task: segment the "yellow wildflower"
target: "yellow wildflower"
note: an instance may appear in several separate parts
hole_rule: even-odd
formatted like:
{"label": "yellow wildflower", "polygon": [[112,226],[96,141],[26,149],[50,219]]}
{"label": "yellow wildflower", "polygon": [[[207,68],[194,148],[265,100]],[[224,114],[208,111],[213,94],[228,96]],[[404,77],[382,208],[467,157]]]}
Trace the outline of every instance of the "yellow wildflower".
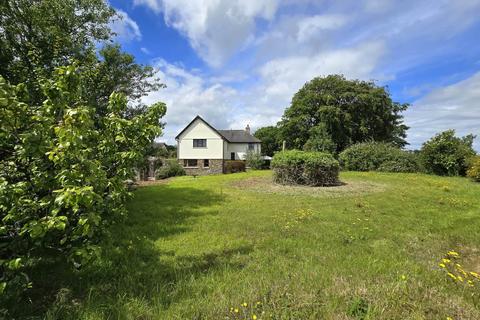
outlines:
{"label": "yellow wildflower", "polygon": [[447,254],[447,255],[455,257],[458,257],[459,255],[457,252],[453,251],[449,251]]}
{"label": "yellow wildflower", "polygon": [[460,276],[457,277],[460,282],[463,282],[463,278]]}
{"label": "yellow wildflower", "polygon": [[455,280],[456,280],[456,276],[449,272],[450,273],[447,273],[448,276]]}
{"label": "yellow wildflower", "polygon": [[453,320],[451,317],[447,317],[446,320]]}
{"label": "yellow wildflower", "polygon": [[254,314],[253,313],[252,318],[254,320],[258,319],[256,318],[258,317]]}
{"label": "yellow wildflower", "polygon": [[473,287],[474,285],[473,281],[471,280],[469,280],[467,281],[469,286]]}
{"label": "yellow wildflower", "polygon": [[239,311],[238,307],[237,309],[236,307],[234,310],[235,313],[238,313]]}
{"label": "yellow wildflower", "polygon": [[442,268],[446,268],[446,265],[442,263],[441,263],[438,265]]}
{"label": "yellow wildflower", "polygon": [[443,258],[442,261],[444,263],[449,263],[452,261],[449,259]]}
{"label": "yellow wildflower", "polygon": [[469,273],[476,278],[479,278],[480,276],[478,273],[472,271],[472,272]]}
{"label": "yellow wildflower", "polygon": [[247,303],[245,301],[242,305],[243,307],[247,307]]}

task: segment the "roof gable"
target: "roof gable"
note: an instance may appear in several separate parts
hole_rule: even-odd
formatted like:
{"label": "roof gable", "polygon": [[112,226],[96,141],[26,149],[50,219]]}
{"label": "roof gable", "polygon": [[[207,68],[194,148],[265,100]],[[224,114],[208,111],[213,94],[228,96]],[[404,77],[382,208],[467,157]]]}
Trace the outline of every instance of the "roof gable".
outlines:
{"label": "roof gable", "polygon": [[183,133],[198,120],[202,122],[206,125],[223,139],[225,139],[224,138],[221,133],[207,122],[202,118],[198,115],[179,133],[175,138],[177,141]]}
{"label": "roof gable", "polygon": [[248,132],[244,130],[217,130],[211,125],[198,115],[174,138],[178,140],[183,133],[192,125],[194,124],[196,120],[202,121],[206,125],[216,133],[223,139],[230,143],[259,143],[262,141],[252,135]]}

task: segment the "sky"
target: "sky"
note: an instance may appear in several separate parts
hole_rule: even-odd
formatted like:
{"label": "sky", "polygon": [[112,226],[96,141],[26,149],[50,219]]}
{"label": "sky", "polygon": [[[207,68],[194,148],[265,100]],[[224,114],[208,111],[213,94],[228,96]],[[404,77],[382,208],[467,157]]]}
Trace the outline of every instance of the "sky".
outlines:
{"label": "sky", "polygon": [[218,129],[242,129],[248,124],[254,129],[277,123],[296,92],[308,81],[317,76],[341,74],[350,79],[373,80],[380,86],[387,86],[394,101],[411,104],[404,115],[408,130],[409,149],[417,149],[434,134],[447,129],[455,129],[458,135],[476,134],[475,149],[480,152],[480,0],[407,0],[403,1],[387,0],[262,0],[109,0],[122,18],[111,22],[117,40],[126,51],[134,55],[139,63],[153,65],[156,69],[156,74],[167,87],[151,93],[143,101],[149,104],[159,101],[167,103],[166,125],[163,136],[157,140],[173,144],[175,135],[198,114]]}

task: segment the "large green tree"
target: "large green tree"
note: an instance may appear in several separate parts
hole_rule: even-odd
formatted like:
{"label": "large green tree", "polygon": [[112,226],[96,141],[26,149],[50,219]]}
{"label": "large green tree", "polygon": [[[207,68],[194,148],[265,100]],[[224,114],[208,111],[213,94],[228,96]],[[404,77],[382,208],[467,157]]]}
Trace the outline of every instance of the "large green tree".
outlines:
{"label": "large green tree", "polygon": [[[392,143],[404,147],[407,127],[403,123],[401,112],[407,109],[408,105],[399,103],[392,100],[388,91],[385,87],[381,87],[370,81],[348,80],[340,75],[330,75],[325,77],[318,77],[306,83],[294,96],[290,106],[285,111],[281,121],[279,124],[282,138],[286,141],[288,148],[322,150],[328,150],[334,148],[337,153],[355,143],[372,140]],[[323,141],[314,141],[318,139]]]}
{"label": "large green tree", "polygon": [[115,91],[126,95],[129,101],[128,114],[138,114],[145,111],[146,107],[140,103],[140,98],[149,92],[163,87],[154,76],[153,67],[137,64],[133,56],[122,51],[118,45],[112,44],[113,34],[109,26],[111,20],[122,18],[103,0],[10,0],[0,2],[0,74],[11,83],[25,83],[29,93],[29,100],[36,105],[45,99],[40,83],[44,79],[50,78],[57,67],[66,66],[75,60],[84,77],[82,85],[86,87],[84,97],[100,116],[105,114],[111,92]]}
{"label": "large green tree", "polygon": [[262,154],[269,156],[273,156],[273,154],[281,149],[282,145],[282,141],[280,135],[280,131],[278,127],[272,126],[269,126],[260,128],[255,131],[254,136],[261,140],[262,150]]}

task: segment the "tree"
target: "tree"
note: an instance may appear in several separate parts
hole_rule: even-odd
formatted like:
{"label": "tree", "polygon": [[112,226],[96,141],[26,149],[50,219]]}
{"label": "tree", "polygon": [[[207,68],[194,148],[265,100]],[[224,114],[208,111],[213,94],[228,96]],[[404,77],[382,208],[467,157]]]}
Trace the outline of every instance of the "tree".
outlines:
{"label": "tree", "polygon": [[[327,132],[336,146],[336,153],[355,143],[372,140],[392,143],[398,146],[402,146],[406,144],[405,138],[408,127],[403,124],[403,118],[400,113],[407,109],[408,105],[394,102],[386,88],[377,86],[374,82],[355,80],[348,80],[340,75],[330,75],[326,77],[318,77],[305,84],[294,96],[290,106],[286,109],[279,125],[282,139],[286,140],[288,148],[304,149],[307,143],[307,148],[318,147],[324,148],[323,144],[315,143],[316,135],[323,141]],[[333,145],[328,141],[327,149]]]}
{"label": "tree", "polygon": [[327,129],[324,123],[320,123],[320,124],[312,128],[309,133],[309,137],[304,146],[304,150],[309,151],[318,151],[322,152],[335,153],[337,148],[336,144],[332,140],[332,138]]}
{"label": "tree", "polygon": [[0,65],[0,73],[8,81],[15,84],[23,83],[27,86],[30,101],[36,104],[44,100],[44,96],[39,81],[51,77],[56,67],[69,65],[74,59],[78,61],[92,61],[88,57],[94,57],[95,45],[111,39],[112,34],[108,25],[110,19],[114,17],[115,13],[103,0],[11,0],[0,2]]}
{"label": "tree", "polygon": [[2,272],[0,278],[0,299],[11,296],[22,288],[29,287],[28,269],[40,260],[67,258],[77,269],[87,262],[99,252],[96,244],[108,225],[125,214],[125,202],[128,192],[125,180],[133,178],[135,165],[143,158],[144,152],[155,136],[162,132],[158,122],[167,109],[163,103],[153,104],[143,113],[128,119],[124,117],[127,106],[125,94],[111,93],[105,116],[99,117],[94,108],[82,99],[84,87],[82,75],[73,65],[56,69],[53,79],[44,81],[41,88],[47,100],[37,105],[30,104],[26,84],[10,85],[0,76],[0,218],[0,268]]}
{"label": "tree", "polygon": [[453,176],[458,175],[464,176],[466,173],[470,159],[476,154],[473,148],[473,141],[475,136],[471,134],[463,137],[455,137],[455,130],[447,130],[436,135],[422,145],[421,152],[421,158],[424,166],[427,172],[439,175]]}
{"label": "tree", "polygon": [[[83,74],[82,84],[85,88],[82,98],[100,115],[105,115],[110,95],[114,91],[125,95],[129,101],[129,106],[125,112],[128,118],[146,111],[147,107],[140,102],[140,98],[149,92],[164,87],[155,77],[155,70],[151,67],[137,64],[134,57],[128,53],[122,52],[119,45],[109,44],[112,40],[112,33],[109,27],[109,22],[119,18],[111,7],[103,0],[12,0],[0,2],[0,74],[11,83],[26,83],[31,104],[38,104],[45,99],[40,83],[45,79],[51,78],[55,69],[61,66],[69,65],[75,60],[78,68]],[[99,44],[101,48],[97,51]]]}
{"label": "tree", "polygon": [[282,141],[280,136],[280,132],[278,127],[272,126],[263,127],[258,129],[253,135],[262,141],[262,154],[269,156],[273,156],[274,153],[281,150],[282,145]]}

